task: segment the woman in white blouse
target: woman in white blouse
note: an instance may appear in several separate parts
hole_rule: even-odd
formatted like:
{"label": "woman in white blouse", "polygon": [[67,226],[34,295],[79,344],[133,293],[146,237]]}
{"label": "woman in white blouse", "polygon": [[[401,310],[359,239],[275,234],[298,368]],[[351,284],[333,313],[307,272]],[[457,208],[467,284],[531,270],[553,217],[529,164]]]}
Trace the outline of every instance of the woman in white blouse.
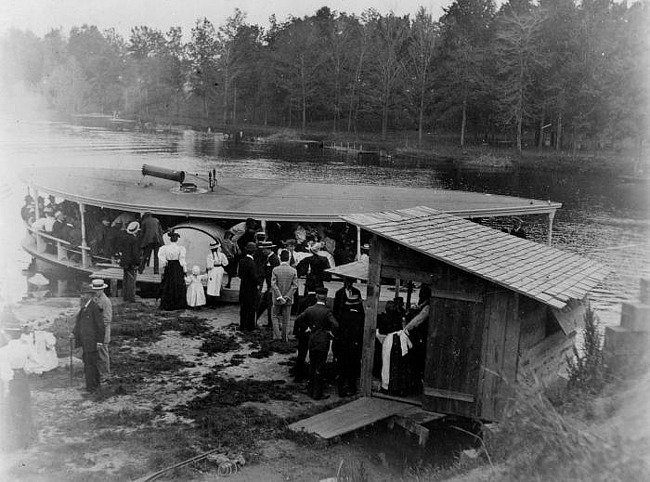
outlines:
{"label": "woman in white blouse", "polygon": [[170,243],[160,248],[158,255],[160,264],[160,268],[163,272],[162,276],[160,297],[161,299],[161,309],[166,310],[171,310],[184,309],[186,306],[186,291],[185,276],[187,271],[186,260],[186,248],[176,243],[181,236],[177,233],[173,231],[169,233]]}
{"label": "woman in white blouse", "polygon": [[206,269],[208,273],[207,289],[208,301],[207,299],[209,305],[214,305],[215,298],[220,296],[220,291],[222,286],[223,276],[225,271],[224,267],[228,265],[228,260],[221,247],[221,243],[218,239],[210,244],[211,252],[208,254],[206,262]]}

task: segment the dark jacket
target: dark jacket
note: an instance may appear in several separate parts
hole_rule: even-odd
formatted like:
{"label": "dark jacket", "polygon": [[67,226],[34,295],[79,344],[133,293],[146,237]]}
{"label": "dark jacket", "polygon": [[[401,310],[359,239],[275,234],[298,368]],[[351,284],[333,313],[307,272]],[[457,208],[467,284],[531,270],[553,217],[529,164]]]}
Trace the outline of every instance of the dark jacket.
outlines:
{"label": "dark jacket", "polygon": [[120,261],[120,266],[124,268],[130,268],[135,266],[139,266],[141,257],[140,244],[138,237],[129,234],[124,231],[121,235],[119,241],[119,251],[121,252]]}
{"label": "dark jacket", "polygon": [[[311,293],[302,299],[299,305],[297,314],[299,315],[305,311],[308,307],[315,305],[317,301],[315,293]],[[299,323],[297,317],[294,323],[293,334],[297,336],[301,336],[304,335],[307,328],[306,321],[305,319],[301,319]]]}
{"label": "dark jacket", "polygon": [[144,247],[151,244],[161,246],[164,244],[162,227],[158,219],[150,215],[147,215],[142,218],[141,222],[140,245]]}
{"label": "dark jacket", "polygon": [[105,327],[103,320],[102,313],[95,301],[91,300],[78,314],[73,333],[75,337],[75,342],[77,347],[82,347],[84,353],[88,353],[97,351],[97,343],[104,343]]}
{"label": "dark jacket", "polygon": [[266,281],[266,289],[269,290],[271,289],[272,274],[274,268],[280,265],[280,261],[278,256],[274,253],[271,253],[266,259],[262,266],[262,272],[258,274],[261,283],[262,281]]}
{"label": "dark jacket", "polygon": [[310,330],[309,349],[315,351],[322,351],[327,352],[329,348],[329,343],[331,339],[331,331],[338,328],[338,324],[330,309],[324,304],[317,303],[308,308],[296,318],[295,323],[307,326]]}
{"label": "dark jacket", "polygon": [[247,256],[245,256],[239,261],[238,268],[238,275],[241,280],[239,292],[239,303],[255,303],[258,291],[258,280],[256,264],[254,260]]}
{"label": "dark jacket", "polygon": [[[334,298],[333,313],[336,319],[340,321],[342,313],[347,310],[351,306],[347,303],[348,299],[345,287],[343,287],[336,291]],[[356,287],[352,287],[350,291],[360,299],[358,300],[362,300],[360,291]],[[360,312],[365,315],[365,311],[362,303],[354,305],[354,309],[362,311]]]}
{"label": "dark jacket", "polygon": [[324,287],[324,282],[325,270],[330,268],[329,261],[324,257],[314,254],[305,258],[299,262],[296,268],[299,276],[306,276],[305,289],[308,291],[314,290],[319,287]]}

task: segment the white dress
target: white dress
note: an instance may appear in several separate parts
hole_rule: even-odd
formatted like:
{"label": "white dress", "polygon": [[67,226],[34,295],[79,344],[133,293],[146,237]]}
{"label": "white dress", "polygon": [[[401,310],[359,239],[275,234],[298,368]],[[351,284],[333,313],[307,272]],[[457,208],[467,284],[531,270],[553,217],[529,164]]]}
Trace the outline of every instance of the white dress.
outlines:
{"label": "white dress", "polygon": [[206,268],[208,272],[207,293],[210,296],[220,296],[220,292],[224,273],[225,272],[224,267],[228,265],[228,260],[224,253],[220,251],[216,252],[211,252],[207,255]]}
{"label": "white dress", "polygon": [[206,300],[202,281],[206,279],[208,275],[196,275],[192,274],[186,278],[189,283],[186,294],[187,303],[189,307],[197,307],[206,305]]}

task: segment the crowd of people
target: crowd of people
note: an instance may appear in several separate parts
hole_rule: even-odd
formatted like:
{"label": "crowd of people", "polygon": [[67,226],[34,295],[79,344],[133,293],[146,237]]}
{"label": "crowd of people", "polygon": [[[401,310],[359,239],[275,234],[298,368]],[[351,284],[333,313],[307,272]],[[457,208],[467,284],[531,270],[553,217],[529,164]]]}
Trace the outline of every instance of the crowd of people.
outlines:
{"label": "crowd of people", "polygon": [[[122,287],[124,302],[136,301],[136,278],[153,262],[153,273],[161,275],[159,297],[162,310],[196,309],[218,305],[223,290],[231,287],[233,279],[239,278],[240,331],[270,328],[274,340],[289,341],[291,320],[295,316],[292,333],[298,343],[298,353],[292,373],[297,383],[308,379],[307,391],[315,400],[324,397],[325,364],[330,350],[334,361],[338,394],[345,397],[356,393],[361,367],[365,313],[361,294],[352,279],[345,279],[343,287],[334,294],[332,308],[328,307],[325,281],[329,280],[328,268],[356,260],[356,235],[347,224],[293,224],[267,223],[264,227],[255,219],[248,219],[225,230],[222,238],[214,238],[206,249],[205,266],[187,266],[187,249],[179,240],[181,235],[176,231],[164,229],[160,220],[150,213],[117,212],[88,207],[85,213],[90,252],[97,259],[117,260],[123,271]],[[374,372],[382,381],[382,389],[394,394],[403,395],[419,389],[417,385],[422,378],[430,291],[424,285],[420,291],[420,303],[407,310],[399,297],[386,303],[385,312],[378,317]],[[78,223],[77,206],[66,201],[57,204],[55,199],[38,198],[40,218],[35,220],[32,197],[27,195],[22,217],[33,227],[63,239],[79,241],[72,233]],[[107,311],[107,302],[92,298],[93,304],[87,300],[80,313],[80,326],[88,326],[89,338],[96,339],[98,350],[84,348],[88,388],[93,389],[99,382],[99,358],[110,338],[106,335],[98,318]],[[362,245],[362,257],[368,257],[368,245]],[[299,293],[299,278],[304,278],[304,291]],[[84,337],[78,332],[78,341],[85,347]],[[165,245],[164,232],[170,241]]]}

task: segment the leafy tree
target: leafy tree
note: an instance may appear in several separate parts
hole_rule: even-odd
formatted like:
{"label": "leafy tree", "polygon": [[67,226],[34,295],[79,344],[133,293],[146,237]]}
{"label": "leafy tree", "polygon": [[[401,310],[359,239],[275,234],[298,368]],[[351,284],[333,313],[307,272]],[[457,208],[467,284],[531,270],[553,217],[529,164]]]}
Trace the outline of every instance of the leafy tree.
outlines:
{"label": "leafy tree", "polygon": [[[219,27],[217,35],[218,54],[217,67],[221,72],[221,78],[223,86],[223,95],[222,104],[224,125],[228,120],[229,104],[231,96],[230,90],[240,72],[240,63],[246,52],[238,51],[236,39],[239,31],[243,28],[246,16],[240,9],[235,9],[234,14],[227,18],[225,25]],[[233,105],[236,105],[236,98],[233,98]],[[235,115],[234,111],[232,117],[234,121]]]}
{"label": "leafy tree", "polygon": [[495,13],[495,8],[493,0],[456,0],[445,12],[440,20],[441,28],[441,53],[438,88],[446,101],[446,110],[452,113],[460,109],[461,118],[460,137],[460,145],[464,146],[469,108],[487,104],[486,99],[492,86],[489,70],[491,60],[489,47],[492,45],[493,33],[492,25]]}
{"label": "leafy tree", "polygon": [[543,64],[544,59],[540,50],[539,34],[543,19],[537,11],[531,11],[521,14],[512,9],[500,18],[500,25],[496,37],[499,100],[503,124],[515,126],[517,151],[521,154],[524,119],[532,117],[534,107],[532,95],[537,69]]}
{"label": "leafy tree", "polygon": [[191,41],[187,44],[188,57],[192,70],[189,80],[192,92],[201,99],[203,108],[203,114],[207,120],[210,116],[210,105],[216,94],[216,90],[218,86],[217,79],[217,60],[216,55],[218,51],[218,40],[214,26],[206,17],[201,20],[197,20],[195,26],[191,32]]}
{"label": "leafy tree", "polygon": [[372,19],[366,27],[370,29],[373,49],[373,62],[370,66],[368,83],[366,85],[366,100],[371,106],[375,103],[373,99],[377,99],[381,112],[381,127],[382,139],[386,139],[390,111],[394,97],[396,87],[404,71],[402,59],[406,57],[409,21],[408,16],[400,18],[391,13],[387,17],[378,16]]}
{"label": "leafy tree", "polygon": [[409,66],[409,70],[412,74],[418,99],[418,147],[421,147],[422,141],[422,135],[424,128],[424,115],[426,104],[432,84],[432,77],[431,72],[437,39],[438,39],[438,25],[433,20],[430,13],[421,6],[411,26],[411,38],[408,49]]}

